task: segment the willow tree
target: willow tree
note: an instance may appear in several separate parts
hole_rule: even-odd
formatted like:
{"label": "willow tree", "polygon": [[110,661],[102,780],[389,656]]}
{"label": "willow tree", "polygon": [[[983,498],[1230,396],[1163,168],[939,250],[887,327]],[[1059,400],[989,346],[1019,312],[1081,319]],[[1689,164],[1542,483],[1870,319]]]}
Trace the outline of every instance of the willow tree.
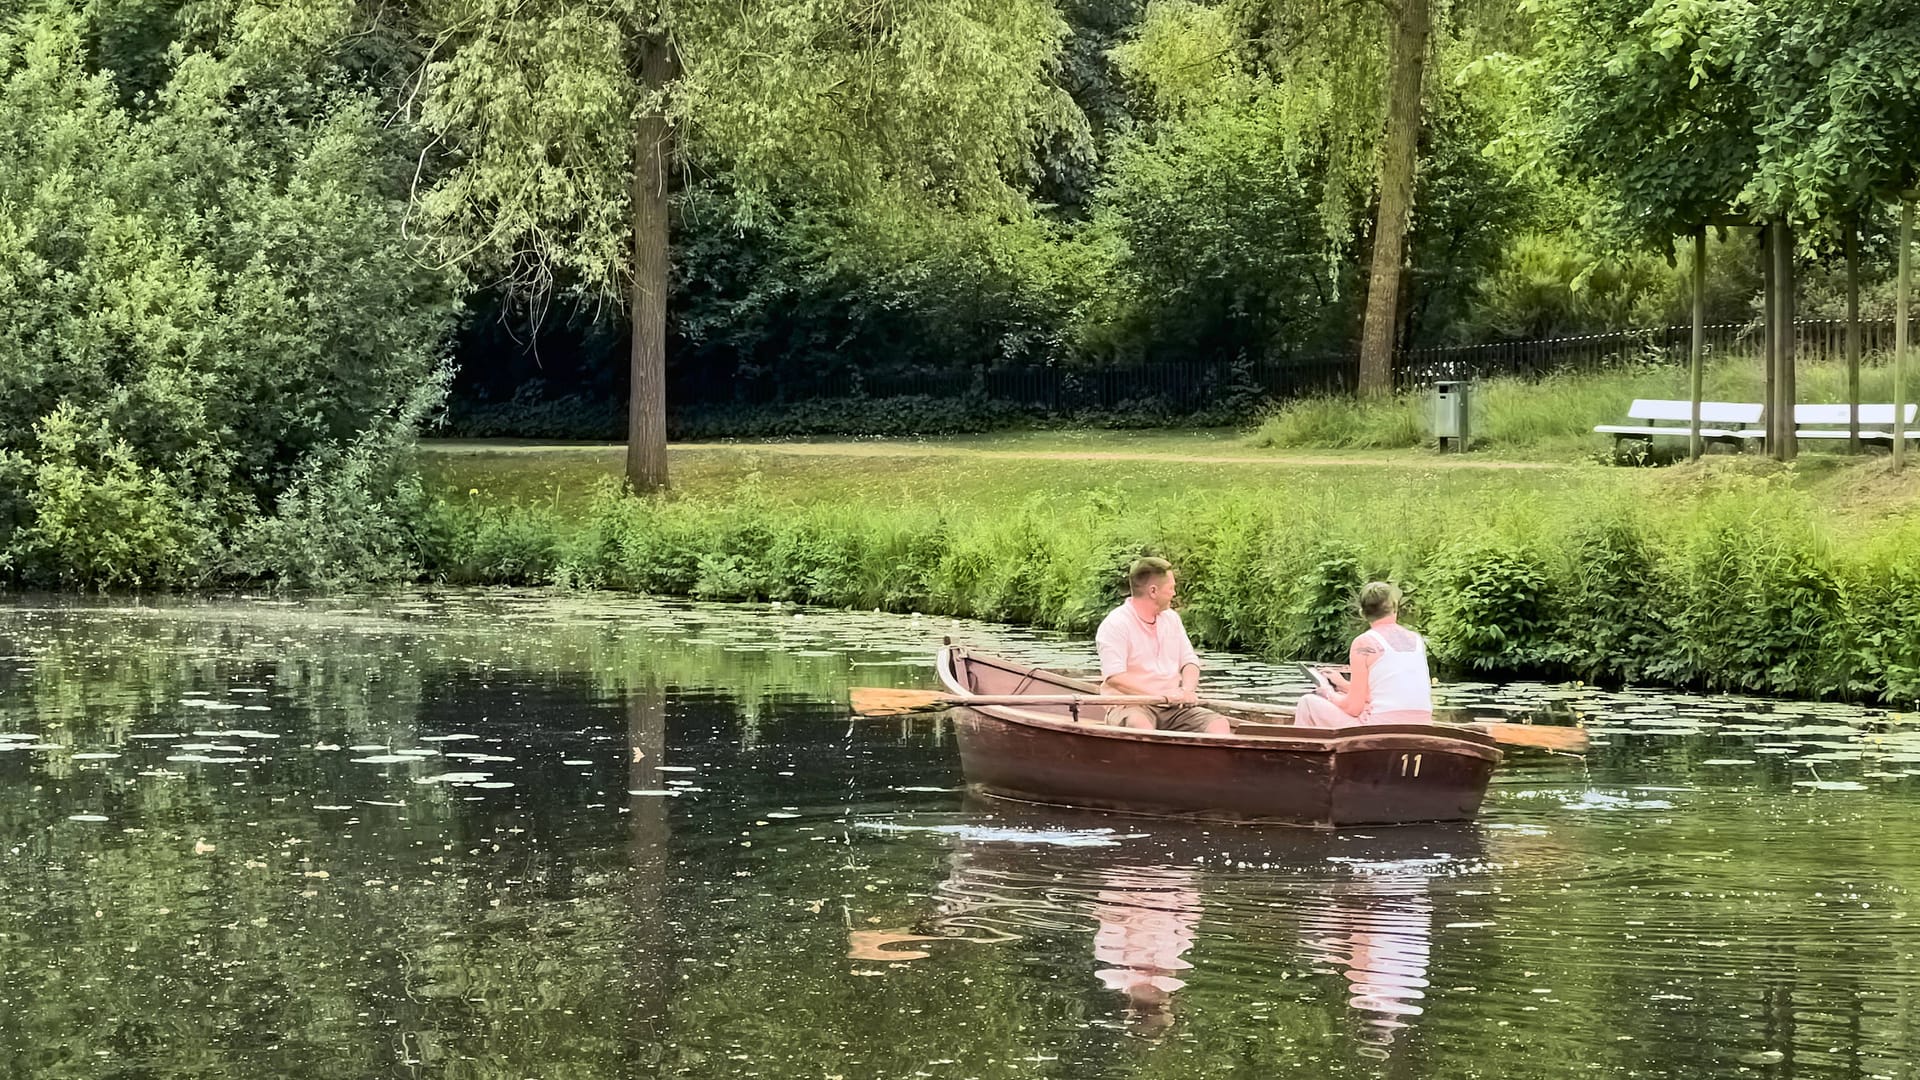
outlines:
{"label": "willow tree", "polygon": [[1392,389],[1392,357],[1400,321],[1401,279],[1406,260],[1406,242],[1412,217],[1416,163],[1422,123],[1422,89],[1431,25],[1430,0],[1398,0],[1387,4],[1390,42],[1385,127],[1380,151],[1378,197],[1358,375],[1359,389],[1362,394],[1384,394]]}
{"label": "willow tree", "polygon": [[441,35],[428,70],[425,119],[445,140],[422,171],[446,170],[421,200],[426,214],[448,231],[451,257],[524,291],[552,289],[557,274],[627,306],[632,332],[627,476],[639,492],[665,486],[665,376],[670,237],[676,181],[723,184],[741,224],[764,221],[799,200],[910,219],[920,207],[1021,214],[1026,204],[1008,178],[1024,168],[1038,134],[1077,129],[1078,110],[1049,80],[1067,27],[1047,0],[545,0],[438,0]]}

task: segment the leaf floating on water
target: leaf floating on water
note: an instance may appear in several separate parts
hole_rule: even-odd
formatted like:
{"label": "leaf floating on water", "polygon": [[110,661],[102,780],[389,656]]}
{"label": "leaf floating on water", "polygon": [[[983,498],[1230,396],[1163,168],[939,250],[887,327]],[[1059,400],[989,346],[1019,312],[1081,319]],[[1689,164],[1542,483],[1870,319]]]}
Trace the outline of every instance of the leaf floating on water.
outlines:
{"label": "leaf floating on water", "polygon": [[667,789],[631,789],[626,793],[631,796],[676,796],[680,793],[675,790]]}
{"label": "leaf floating on water", "polygon": [[192,850],[195,855],[203,855],[213,853],[217,850],[216,845],[207,842],[202,838],[198,838],[194,844]]}
{"label": "leaf floating on water", "polygon": [[936,936],[914,934],[903,930],[854,930],[849,933],[849,959],[872,961],[903,961],[924,958],[931,954],[921,950],[889,950],[886,946],[909,942],[939,940]]}
{"label": "leaf floating on water", "polygon": [[78,814],[70,815],[67,820],[78,822],[88,822],[93,823],[102,822],[106,822],[110,819],[106,815],[90,814],[84,814]]}
{"label": "leaf floating on water", "polygon": [[471,786],[482,789],[490,789],[494,790],[503,789],[508,789],[514,787],[513,782],[499,781],[485,781],[476,783]]}
{"label": "leaf floating on water", "polygon": [[440,735],[422,736],[419,741],[426,742],[450,742],[476,739],[480,736],[468,733],[449,733]]}
{"label": "leaf floating on water", "polygon": [[436,783],[455,784],[475,784],[490,779],[493,774],[486,772],[449,772],[430,776],[419,777],[413,781],[417,784],[432,784]]}
{"label": "leaf floating on water", "polygon": [[1794,782],[1794,786],[1810,788],[1814,790],[1831,791],[1862,791],[1867,790],[1867,786],[1856,781],[1836,781],[1803,780]]}
{"label": "leaf floating on water", "polygon": [[1743,759],[1717,758],[1703,761],[1699,763],[1708,766],[1720,766],[1753,765],[1758,764],[1757,759]]}
{"label": "leaf floating on water", "polygon": [[351,759],[354,763],[381,764],[390,764],[414,762],[420,759],[414,756],[399,754],[380,754]]}
{"label": "leaf floating on water", "polygon": [[1762,1065],[1779,1063],[1784,1060],[1785,1052],[1774,1050],[1750,1052],[1740,1055],[1739,1060],[1745,1064]]}
{"label": "leaf floating on water", "polygon": [[696,767],[688,766],[660,765],[654,767],[656,771],[663,772],[694,772],[698,771]]}
{"label": "leaf floating on water", "polygon": [[76,753],[71,755],[71,760],[109,760],[121,758],[122,754],[111,752],[90,752],[86,753]]}
{"label": "leaf floating on water", "polygon": [[313,807],[316,811],[350,811],[355,808],[350,805],[320,804]]}

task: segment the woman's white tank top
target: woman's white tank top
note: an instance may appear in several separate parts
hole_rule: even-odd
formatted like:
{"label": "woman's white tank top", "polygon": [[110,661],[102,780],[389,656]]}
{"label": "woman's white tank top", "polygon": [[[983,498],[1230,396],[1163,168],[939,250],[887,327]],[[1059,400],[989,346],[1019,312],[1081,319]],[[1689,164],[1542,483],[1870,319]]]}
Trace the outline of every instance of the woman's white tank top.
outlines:
{"label": "woman's white tank top", "polygon": [[1373,662],[1368,672],[1371,710],[1376,713],[1408,711],[1432,711],[1431,684],[1423,638],[1411,631],[1406,631],[1416,644],[1412,650],[1397,651],[1389,645],[1384,635],[1369,629],[1367,636],[1371,636],[1383,652]]}

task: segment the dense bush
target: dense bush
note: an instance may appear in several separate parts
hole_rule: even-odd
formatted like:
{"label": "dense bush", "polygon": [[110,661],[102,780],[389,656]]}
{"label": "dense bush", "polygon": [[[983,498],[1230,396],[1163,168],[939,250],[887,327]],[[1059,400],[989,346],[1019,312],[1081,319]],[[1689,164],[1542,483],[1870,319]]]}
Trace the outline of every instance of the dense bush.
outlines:
{"label": "dense bush", "polygon": [[[1840,544],[1809,500],[1772,479],[1735,477],[1652,504],[1518,499],[1474,507],[1411,507],[1386,529],[1364,508],[1332,506],[1282,489],[1267,497],[1224,497],[1188,511],[1127,511],[1107,493],[1037,499],[987,515],[920,506],[793,503],[753,483],[726,499],[629,498],[609,483],[582,512],[456,499],[435,504],[419,557],[437,579],[458,584],[576,583],[745,602],[773,600],[1006,620],[1088,634],[1120,595],[1124,566],[1139,553],[1165,554],[1181,568],[1186,621],[1198,642],[1285,658],[1337,659],[1359,627],[1353,592],[1364,579],[1389,576],[1403,584],[1409,620],[1424,628],[1443,671],[1640,682],[1801,696],[1913,701],[1920,696],[1920,566],[1910,526],[1894,538]],[[1306,522],[1315,541],[1299,542]]]}
{"label": "dense bush", "polygon": [[[780,404],[688,406],[673,408],[667,420],[670,438],[691,441],[730,438],[754,439],[829,436],[911,437],[980,433],[1013,429],[1063,427],[1146,428],[1176,424],[1184,426],[1224,426],[1252,421],[1261,405],[1256,398],[1231,398],[1201,410],[1181,409],[1158,398],[1125,404],[1110,410],[1094,408],[1058,411],[968,396],[947,399],[924,395],[824,398]],[[526,399],[490,404],[454,403],[436,435],[460,438],[502,437],[567,440],[624,440],[625,412],[620,403],[575,396],[553,401]]]}
{"label": "dense bush", "polygon": [[[397,237],[405,197],[390,186],[393,147],[364,95],[328,77],[323,43],[340,27],[303,23],[304,14],[252,12],[246,33],[206,49],[141,56],[141,76],[158,82],[155,94],[133,96],[89,55],[90,16],[48,3],[32,18],[0,23],[0,254],[0,474],[0,572],[21,583],[90,586],[184,585],[218,572],[323,580],[398,567],[397,552],[334,551],[382,544],[396,532],[404,471],[391,468],[443,391],[440,346],[455,304],[451,280],[416,263]],[[285,33],[270,62],[248,43]]]}

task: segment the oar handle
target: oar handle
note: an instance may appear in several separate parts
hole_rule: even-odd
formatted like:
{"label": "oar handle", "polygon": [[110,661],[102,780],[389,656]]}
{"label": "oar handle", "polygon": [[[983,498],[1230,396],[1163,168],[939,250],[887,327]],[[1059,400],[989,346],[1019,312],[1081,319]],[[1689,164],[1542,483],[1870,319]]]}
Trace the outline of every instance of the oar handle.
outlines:
{"label": "oar handle", "polygon": [[1171,704],[1165,696],[1142,695],[1048,694],[1029,694],[1025,695],[946,695],[943,700],[955,706],[983,705],[988,706],[1052,706],[1077,705],[1111,707],[1144,706],[1166,706]]}

